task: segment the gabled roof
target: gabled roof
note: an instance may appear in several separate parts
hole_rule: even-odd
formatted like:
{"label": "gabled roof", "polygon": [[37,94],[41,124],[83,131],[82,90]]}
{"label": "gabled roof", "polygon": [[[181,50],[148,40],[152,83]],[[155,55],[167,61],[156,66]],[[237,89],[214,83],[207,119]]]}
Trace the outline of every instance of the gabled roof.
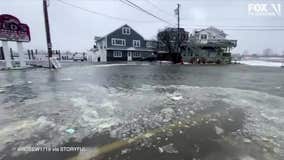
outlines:
{"label": "gabled roof", "polygon": [[141,35],[131,27],[127,24],[125,24],[120,27],[111,32],[97,40],[95,41],[100,41],[107,37],[109,35],[110,35],[116,31],[124,27],[128,27],[132,29],[131,30],[135,32],[139,35],[144,39],[145,38]]}

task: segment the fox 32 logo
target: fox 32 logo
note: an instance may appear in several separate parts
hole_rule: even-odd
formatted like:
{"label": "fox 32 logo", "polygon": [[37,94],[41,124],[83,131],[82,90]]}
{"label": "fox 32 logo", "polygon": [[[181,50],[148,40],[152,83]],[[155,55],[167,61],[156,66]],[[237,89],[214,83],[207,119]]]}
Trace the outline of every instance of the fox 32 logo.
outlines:
{"label": "fox 32 logo", "polygon": [[283,11],[281,11],[282,7],[281,9],[281,4],[279,3],[252,3],[248,4],[248,14],[252,16],[281,16],[281,12]]}

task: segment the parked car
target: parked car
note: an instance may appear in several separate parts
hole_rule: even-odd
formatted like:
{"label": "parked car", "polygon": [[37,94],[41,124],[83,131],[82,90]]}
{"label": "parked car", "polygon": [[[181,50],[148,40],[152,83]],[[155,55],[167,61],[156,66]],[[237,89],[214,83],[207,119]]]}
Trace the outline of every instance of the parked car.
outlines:
{"label": "parked car", "polygon": [[82,54],[76,53],[78,54],[74,54],[73,57],[73,61],[85,61],[85,58],[83,54]]}

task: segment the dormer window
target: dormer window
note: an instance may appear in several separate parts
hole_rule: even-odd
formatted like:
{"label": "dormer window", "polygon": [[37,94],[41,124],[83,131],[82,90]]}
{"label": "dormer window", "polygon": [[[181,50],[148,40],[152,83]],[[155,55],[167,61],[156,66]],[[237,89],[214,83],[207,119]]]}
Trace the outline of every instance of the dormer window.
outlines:
{"label": "dormer window", "polygon": [[122,30],[122,34],[125,35],[130,35],[131,33],[131,29],[128,27],[123,27]]}

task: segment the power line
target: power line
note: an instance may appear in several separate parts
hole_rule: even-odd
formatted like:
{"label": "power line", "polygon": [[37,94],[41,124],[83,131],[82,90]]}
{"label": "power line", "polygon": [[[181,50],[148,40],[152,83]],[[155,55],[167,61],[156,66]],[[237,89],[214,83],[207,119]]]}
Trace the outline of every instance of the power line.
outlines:
{"label": "power line", "polygon": [[157,19],[161,21],[170,25],[174,25],[172,24],[168,21],[161,18],[148,11],[134,3],[129,0],[124,0],[126,1],[120,0],[121,2],[131,7],[139,10]]}
{"label": "power line", "polygon": [[116,20],[123,21],[130,21],[140,23],[153,23],[153,21],[138,21],[136,20],[123,18],[114,16],[99,12],[95,11],[85,8],[69,3],[62,0],[56,0],[59,2],[65,5],[67,5],[74,8],[79,9],[83,11],[87,12],[101,16],[109,18]]}
{"label": "power line", "polygon": [[209,26],[218,27],[222,27],[220,28],[225,27],[229,27],[244,28],[255,28],[259,27],[264,28],[284,28],[284,26],[280,26],[268,25],[188,25],[186,26],[195,27],[211,27]]}
{"label": "power line", "polygon": [[161,13],[162,11],[165,15],[172,16],[174,18],[176,18],[172,15],[174,14],[171,14],[168,12],[160,8],[159,6],[155,4],[150,0],[144,0],[144,1],[149,3],[152,7],[160,11]]}
{"label": "power line", "polygon": [[[241,31],[284,31],[284,26],[261,25],[216,25],[216,27],[219,27],[224,30]],[[139,21],[125,18],[117,17],[99,12],[95,11],[85,8],[66,2],[63,0],[56,0],[61,3],[69,6],[75,8],[79,9],[83,11],[87,12],[101,16],[109,18],[116,20],[125,21],[130,21],[140,23],[153,23],[153,21]],[[129,0],[124,0],[126,1],[120,0],[122,2],[133,8],[138,9],[143,12],[165,23],[172,25],[170,22],[163,19],[157,16],[146,10],[134,3]],[[206,27],[213,26],[215,25],[187,25],[186,29],[203,29],[199,27]]]}
{"label": "power line", "polygon": [[268,28],[264,29],[258,28],[231,28],[227,29],[222,29],[225,30],[229,30],[244,31],[284,31],[284,27],[283,29],[279,28]]}
{"label": "power line", "polygon": [[[239,31],[284,31],[284,28],[222,28],[220,29],[224,30]],[[188,29],[203,29],[203,28],[187,27],[185,28]]]}

